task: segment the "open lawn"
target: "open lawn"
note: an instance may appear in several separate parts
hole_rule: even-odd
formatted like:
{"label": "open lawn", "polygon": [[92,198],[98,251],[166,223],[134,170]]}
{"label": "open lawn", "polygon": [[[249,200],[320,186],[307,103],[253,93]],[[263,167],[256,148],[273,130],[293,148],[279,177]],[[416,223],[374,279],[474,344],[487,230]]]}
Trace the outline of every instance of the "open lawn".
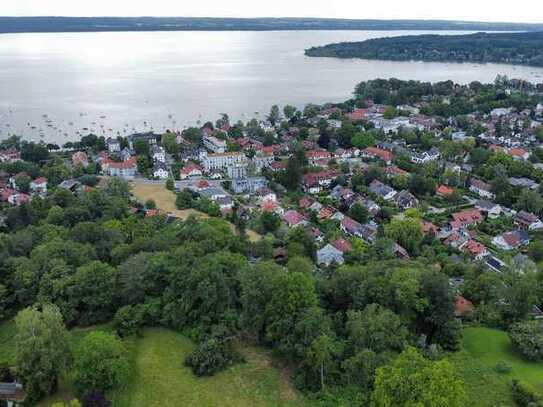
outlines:
{"label": "open lawn", "polygon": [[193,375],[190,369],[183,366],[184,357],[191,351],[194,345],[185,337],[177,333],[162,329],[146,329],[142,339],[138,340],[134,349],[134,375],[129,385],[124,390],[112,395],[113,406],[151,406],[222,407],[237,407],[248,406],[277,407],[304,406],[305,402],[298,393],[294,391],[286,375],[272,365],[272,360],[268,352],[250,347],[242,350],[247,362],[233,367],[213,377],[198,378]]}
{"label": "open lawn", "polygon": [[[191,214],[201,218],[208,218],[208,215],[199,211],[193,209],[183,210],[178,210],[175,205],[176,195],[171,191],[167,190],[163,184],[154,184],[142,182],[132,182],[132,192],[137,199],[143,203],[151,199],[155,201],[157,208],[163,212],[170,213],[183,220],[187,219]],[[246,231],[250,241],[255,242],[260,240],[261,236],[257,232],[250,230]],[[232,229],[235,231],[234,225],[231,225]]]}
{"label": "open lawn", "polygon": [[[187,407],[303,407],[309,404],[293,387],[287,370],[274,360],[269,351],[261,348],[247,347],[240,349],[247,362],[236,365],[213,377],[199,378],[193,375],[191,370],[183,365],[184,358],[193,349],[194,344],[184,336],[171,330],[156,328],[145,329],[141,338],[129,338],[124,341],[132,368],[132,374],[126,387],[109,395],[114,407],[182,406]],[[14,363],[14,346],[13,336],[15,332],[14,321],[0,324],[0,362]],[[48,407],[56,401],[71,401],[75,396],[71,378],[69,372],[60,379],[58,392],[39,403],[39,407]],[[110,324],[96,327],[70,330],[71,343],[74,348],[86,334],[93,330],[111,331]]]}
{"label": "open lawn", "polygon": [[[543,393],[543,363],[530,362],[522,358],[513,348],[506,332],[494,329],[482,327],[469,327],[464,329],[463,350],[449,357],[465,381],[467,395],[471,405],[483,406],[514,405],[511,395],[510,386],[511,379],[516,378],[527,382]],[[500,374],[494,369],[499,361],[504,361],[513,368],[506,374]]]}

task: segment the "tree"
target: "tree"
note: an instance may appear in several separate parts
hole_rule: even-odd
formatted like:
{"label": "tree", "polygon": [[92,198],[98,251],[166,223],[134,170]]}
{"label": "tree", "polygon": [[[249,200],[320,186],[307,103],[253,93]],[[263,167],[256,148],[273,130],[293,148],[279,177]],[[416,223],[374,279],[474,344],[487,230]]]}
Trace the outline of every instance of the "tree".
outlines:
{"label": "tree", "polygon": [[281,274],[275,277],[272,283],[272,288],[270,301],[266,305],[265,313],[267,321],[266,337],[270,341],[277,344],[278,348],[282,351],[288,353],[293,352],[294,344],[293,332],[296,325],[301,319],[307,309],[316,306],[317,302],[317,297],[313,281],[309,275],[296,272],[290,272],[285,274]]}
{"label": "tree", "polygon": [[371,133],[363,132],[359,133],[356,133],[352,138],[352,142],[353,146],[358,147],[356,148],[363,149],[372,146],[375,144],[375,139]]}
{"label": "tree", "polygon": [[265,231],[266,232],[274,232],[279,228],[281,224],[281,220],[279,216],[276,214],[272,212],[263,212],[260,218],[260,220]]}
{"label": "tree", "polygon": [[515,207],[518,211],[522,210],[536,214],[540,214],[543,208],[543,199],[539,193],[535,191],[527,189],[523,189],[519,196],[515,205]]}
{"label": "tree", "polygon": [[232,340],[227,338],[212,337],[199,344],[197,348],[188,355],[185,360],[185,365],[192,368],[193,373],[197,376],[211,376],[238,362],[243,358],[235,351],[232,344]]}
{"label": "tree", "polygon": [[306,274],[310,274],[313,270],[313,264],[307,257],[296,256],[289,259],[287,265],[287,269],[291,272],[298,272]]}
{"label": "tree", "polygon": [[403,406],[435,406],[460,407],[464,405],[465,393],[462,382],[457,376],[450,362],[446,360],[435,362],[427,360],[415,348],[409,347],[391,364],[377,369],[374,391],[372,395],[372,405],[376,407]]}
{"label": "tree", "polygon": [[323,334],[313,341],[306,352],[305,365],[317,366],[319,370],[320,380],[320,387],[321,391],[325,389],[325,373],[328,367],[329,366],[335,364],[337,349],[337,345],[334,340],[327,335]]}
{"label": "tree", "polygon": [[512,343],[517,350],[530,360],[539,361],[543,361],[543,327],[539,321],[533,320],[519,323],[513,325],[510,330],[509,335]]}
{"label": "tree", "polygon": [[116,177],[112,177],[107,180],[106,189],[106,193],[111,196],[121,198],[127,200],[130,196],[130,189],[131,189],[130,185],[126,180]]}
{"label": "tree", "polygon": [[86,265],[82,266],[77,269],[70,282],[70,287],[68,291],[71,306],[76,313],[79,323],[85,325],[89,325],[105,321],[112,315],[112,309],[115,292],[115,288],[117,272],[113,267],[99,261],[93,261]]}
{"label": "tree", "polygon": [[295,107],[291,105],[285,105],[283,109],[283,113],[286,118],[290,120],[295,116],[297,110],[296,107]]}
{"label": "tree", "polygon": [[145,203],[145,208],[148,209],[156,209],[156,202],[152,199],[148,199]]}
{"label": "tree", "polygon": [[71,359],[68,335],[58,308],[52,305],[44,305],[41,311],[38,307],[27,308],[19,312],[15,320],[17,330],[15,338],[16,350],[16,359],[15,363],[17,374],[22,381],[27,393],[27,403],[33,404],[39,401],[42,397],[53,393],[57,387],[59,374],[69,365]]}
{"label": "tree", "polygon": [[369,217],[369,213],[368,209],[359,203],[355,203],[349,210],[349,216],[358,222],[363,224],[367,222]]}
{"label": "tree", "polygon": [[349,311],[347,314],[347,322],[346,327],[348,334],[349,344],[355,353],[364,349],[369,349],[377,353],[388,351],[402,351],[407,341],[408,333],[406,328],[403,324],[398,315],[391,311],[376,304],[370,304],[362,311]]}
{"label": "tree", "polygon": [[401,219],[395,218],[385,228],[385,233],[387,237],[394,240],[411,254],[418,254],[424,236],[420,222],[418,219],[408,218]]}
{"label": "tree", "polygon": [[32,162],[38,164],[47,160],[49,156],[49,152],[45,144],[23,141],[20,146],[21,158],[25,161]]}
{"label": "tree", "polygon": [[176,199],[176,208],[182,210],[191,208],[193,205],[193,197],[191,192],[187,189],[184,189],[178,193]]}
{"label": "tree", "polygon": [[141,139],[137,139],[139,140],[134,141],[133,145],[135,151],[138,156],[149,156],[150,149],[149,145],[146,140]]}
{"label": "tree", "polygon": [[31,179],[28,175],[24,174],[20,174],[22,175],[18,175],[15,179],[15,183],[20,192],[28,193],[30,191],[30,187]]}
{"label": "tree", "polygon": [[162,135],[161,143],[167,153],[174,155],[178,154],[180,149],[178,144],[177,142],[177,138],[176,134],[169,132],[166,133]]}
{"label": "tree", "polygon": [[174,179],[170,177],[170,178],[167,179],[165,185],[166,189],[173,191],[175,188],[175,184]]}
{"label": "tree", "polygon": [[386,119],[393,119],[397,114],[398,113],[395,107],[391,106],[387,106],[384,111],[383,116]]}
{"label": "tree", "polygon": [[8,308],[8,293],[7,289],[4,285],[0,283],[0,320],[2,320],[6,317],[6,313]]}
{"label": "tree", "polygon": [[75,353],[74,376],[74,383],[79,393],[83,395],[95,391],[104,392],[121,387],[128,379],[130,367],[126,356],[124,348],[120,340],[112,334],[100,331],[95,331],[86,335],[81,341],[77,347]]}
{"label": "tree", "polygon": [[280,118],[280,111],[278,106],[277,105],[273,105],[267,118],[273,126],[279,122]]}

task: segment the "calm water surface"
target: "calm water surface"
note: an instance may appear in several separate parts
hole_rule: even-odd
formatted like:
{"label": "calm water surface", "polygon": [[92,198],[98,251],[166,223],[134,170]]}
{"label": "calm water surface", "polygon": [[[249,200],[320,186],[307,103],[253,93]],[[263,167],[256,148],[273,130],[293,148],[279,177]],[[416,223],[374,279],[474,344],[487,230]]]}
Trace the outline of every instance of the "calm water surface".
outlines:
{"label": "calm water surface", "polygon": [[478,80],[483,82],[492,81],[499,74],[542,82],[543,69],[493,64],[470,64],[399,62],[310,58],[304,56],[304,48],[333,42],[362,40],[377,37],[424,33],[420,32],[334,31],[289,31],[285,32],[177,32],[119,33],[16,34],[0,36],[0,139],[15,133],[30,139],[43,139],[61,143],[91,130],[100,135],[128,134],[133,131],[175,129],[218,118],[220,112],[228,112],[232,118],[246,120],[252,117],[263,117],[272,104],[292,104],[300,107],[308,103],[338,102],[349,98],[354,87],[360,81],[380,77],[436,81],[450,79],[462,83]]}

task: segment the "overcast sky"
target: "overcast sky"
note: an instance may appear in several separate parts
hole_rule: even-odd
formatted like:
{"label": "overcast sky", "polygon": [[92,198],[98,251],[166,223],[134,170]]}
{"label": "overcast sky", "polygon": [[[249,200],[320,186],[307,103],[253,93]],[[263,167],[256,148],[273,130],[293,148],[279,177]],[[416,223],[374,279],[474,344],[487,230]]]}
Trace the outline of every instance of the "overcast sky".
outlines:
{"label": "overcast sky", "polygon": [[335,0],[221,0],[120,0],[0,0],[0,16],[23,16],[51,15],[74,16],[179,16],[242,17],[319,17],[393,19],[435,19],[514,22],[543,22],[543,2],[539,0],[517,0],[513,2],[490,0],[456,0],[452,1],[434,0]]}

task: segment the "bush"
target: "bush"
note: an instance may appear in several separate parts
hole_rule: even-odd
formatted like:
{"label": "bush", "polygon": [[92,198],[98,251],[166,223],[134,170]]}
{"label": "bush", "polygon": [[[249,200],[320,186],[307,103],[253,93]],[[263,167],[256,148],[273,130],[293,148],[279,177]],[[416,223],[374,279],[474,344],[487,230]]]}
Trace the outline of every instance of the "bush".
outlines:
{"label": "bush", "polygon": [[539,394],[527,383],[516,380],[512,380],[511,385],[514,400],[519,407],[543,407],[543,396]]}
{"label": "bush", "polygon": [[113,321],[114,327],[117,333],[120,337],[124,337],[134,335],[138,335],[139,337],[141,327],[143,326],[144,312],[142,305],[135,305],[133,306],[125,306],[119,309],[116,313]]}
{"label": "bush", "polygon": [[215,337],[211,337],[199,344],[197,348],[186,357],[185,362],[185,366],[191,367],[193,372],[197,376],[211,376],[238,362],[242,361],[242,357],[234,350],[231,340]]}
{"label": "bush", "polygon": [[509,335],[514,347],[523,355],[530,360],[539,361],[543,360],[543,325],[538,321],[529,321],[518,323],[512,326]]}
{"label": "bush", "polygon": [[84,337],[77,348],[76,353],[74,369],[74,383],[79,393],[87,395],[92,392],[103,392],[120,387],[126,382],[129,374],[129,366],[122,343],[114,334],[98,331],[90,333]]}
{"label": "bush", "polygon": [[500,361],[496,364],[495,368],[496,372],[500,374],[505,374],[509,373],[512,369],[511,365],[504,361]]}

